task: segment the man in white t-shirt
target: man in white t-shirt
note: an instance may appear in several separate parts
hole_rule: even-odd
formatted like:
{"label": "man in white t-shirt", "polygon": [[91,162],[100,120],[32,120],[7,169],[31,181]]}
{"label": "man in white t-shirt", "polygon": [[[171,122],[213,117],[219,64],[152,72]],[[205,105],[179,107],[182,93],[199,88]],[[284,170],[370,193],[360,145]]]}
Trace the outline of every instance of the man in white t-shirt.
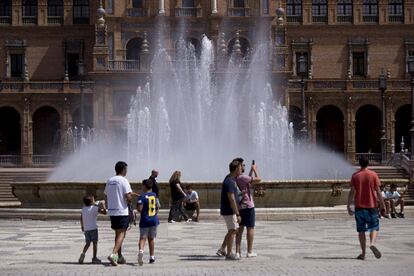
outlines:
{"label": "man in white t-shirt", "polygon": [[122,161],[118,161],[115,166],[116,176],[112,177],[107,181],[104,193],[107,198],[107,207],[111,222],[111,227],[115,232],[115,244],[112,253],[108,257],[108,259],[113,266],[126,263],[125,259],[122,255],[122,244],[125,238],[129,223],[129,215],[128,204],[130,204],[132,199],[132,190],[129,182],[125,177],[127,173],[127,164]]}
{"label": "man in white t-shirt", "polygon": [[[193,190],[191,185],[189,183],[186,187],[185,191],[187,195],[184,201],[184,206],[187,213],[192,219],[194,221],[199,221],[200,206],[199,201],[199,197],[197,192]],[[193,217],[194,211],[196,211],[196,217]]]}

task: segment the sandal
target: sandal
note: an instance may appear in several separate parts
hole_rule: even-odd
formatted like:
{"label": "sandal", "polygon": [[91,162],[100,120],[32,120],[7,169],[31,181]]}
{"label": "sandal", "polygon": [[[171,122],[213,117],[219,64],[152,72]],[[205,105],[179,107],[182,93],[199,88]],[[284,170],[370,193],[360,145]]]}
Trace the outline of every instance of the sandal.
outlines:
{"label": "sandal", "polygon": [[380,251],[373,245],[371,245],[370,248],[374,255],[377,259],[381,258],[381,256],[382,256]]}
{"label": "sandal", "polygon": [[365,260],[365,256],[362,254],[358,255],[359,256],[355,259],[361,260]]}

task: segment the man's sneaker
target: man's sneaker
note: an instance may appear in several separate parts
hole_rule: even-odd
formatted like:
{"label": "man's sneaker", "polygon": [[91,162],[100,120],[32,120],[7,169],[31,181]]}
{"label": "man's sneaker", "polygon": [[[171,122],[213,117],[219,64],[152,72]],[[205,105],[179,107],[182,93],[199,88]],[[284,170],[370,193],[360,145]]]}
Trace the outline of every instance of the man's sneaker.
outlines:
{"label": "man's sneaker", "polygon": [[373,245],[371,245],[370,248],[374,255],[377,259],[381,258],[382,254],[381,253],[378,249],[378,248]]}
{"label": "man's sneaker", "polygon": [[398,217],[401,218],[405,218],[404,213],[400,213],[402,212],[398,213]]}
{"label": "man's sneaker", "polygon": [[241,258],[241,254],[240,253],[236,253],[236,256],[239,258]]}
{"label": "man's sneaker", "polygon": [[396,218],[396,214],[395,213],[391,213],[391,217],[394,218]]}
{"label": "man's sneaker", "polygon": [[118,257],[118,264],[126,264],[126,258],[125,260],[124,255],[123,257],[122,255]]}
{"label": "man's sneaker", "polygon": [[155,262],[155,257],[150,257],[149,262],[149,264],[154,264]]}
{"label": "man's sneaker", "polygon": [[257,257],[257,253],[253,252],[249,253],[247,253],[246,257],[248,258],[252,258]]}
{"label": "man's sneaker", "polygon": [[101,260],[95,257],[96,258],[92,258],[92,263],[95,264],[100,264],[103,262]]}
{"label": "man's sneaker", "polygon": [[175,223],[177,221],[171,220],[169,220],[168,223]]}
{"label": "man's sneaker", "polygon": [[141,267],[143,264],[143,253],[141,250],[138,255],[138,263]]}
{"label": "man's sneaker", "polygon": [[225,259],[228,260],[234,261],[235,260],[240,260],[240,256],[239,258],[236,254],[229,254],[231,255],[227,255]]}
{"label": "man's sneaker", "polygon": [[117,266],[118,264],[118,256],[116,254],[112,254],[110,255],[109,255],[107,259],[108,259],[113,266]]}
{"label": "man's sneaker", "polygon": [[218,249],[216,253],[217,256],[222,257],[226,256],[226,252],[221,249]]}
{"label": "man's sneaker", "polygon": [[85,256],[84,252],[83,254],[82,252],[78,260],[79,265],[80,264],[83,264]]}
{"label": "man's sneaker", "polygon": [[192,219],[190,218],[186,220],[186,223],[192,222]]}

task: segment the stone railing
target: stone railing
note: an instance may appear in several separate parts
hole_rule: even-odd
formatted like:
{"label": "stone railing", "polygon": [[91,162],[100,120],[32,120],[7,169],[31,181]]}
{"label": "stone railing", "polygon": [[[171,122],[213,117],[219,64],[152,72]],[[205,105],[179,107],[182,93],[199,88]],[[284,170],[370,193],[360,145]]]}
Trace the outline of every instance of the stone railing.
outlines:
{"label": "stone railing", "polygon": [[22,19],[23,24],[28,24],[32,25],[33,24],[37,24],[37,17],[35,16],[23,16]]}
{"label": "stone railing", "polygon": [[48,16],[48,24],[51,25],[62,25],[63,23],[63,16]]}
{"label": "stone railing", "polygon": [[[13,81],[9,80],[3,81],[0,80],[0,92],[26,92],[30,93],[43,92],[79,92],[80,86],[80,81]],[[90,92],[90,91],[94,84],[94,82],[88,81],[83,81],[84,88],[85,88],[84,92]]]}
{"label": "stone railing", "polygon": [[342,23],[352,23],[353,21],[353,16],[351,15],[338,15],[337,18],[337,22]]}
{"label": "stone railing", "polygon": [[389,22],[396,23],[403,23],[404,21],[404,16],[402,15],[391,15],[388,17],[389,21]]}
{"label": "stone railing", "polygon": [[176,7],[175,10],[175,16],[178,17],[200,17],[202,16],[201,12],[201,8],[191,7]]}
{"label": "stone railing", "polygon": [[[348,90],[355,90],[359,91],[364,90],[379,91],[378,80],[371,80],[373,79],[365,80],[313,80],[306,79],[305,82],[307,90],[341,90],[339,91]],[[393,91],[402,90],[410,90],[410,81],[406,80],[389,80],[387,90],[395,90]],[[289,89],[300,89],[299,78],[295,79],[289,79]]]}
{"label": "stone railing", "polygon": [[32,158],[32,162],[34,166],[43,166],[55,165],[58,159],[56,155],[33,155]]}
{"label": "stone railing", "polygon": [[363,18],[363,22],[368,23],[377,23],[378,21],[378,16],[376,15],[364,15]]}
{"label": "stone railing", "polygon": [[370,162],[370,164],[380,164],[381,162],[381,153],[356,153],[355,156],[355,161],[358,162],[359,158],[363,157],[367,157]]}
{"label": "stone railing", "polygon": [[324,16],[312,16],[312,22],[317,23],[327,23],[328,21],[328,16],[322,15]]}
{"label": "stone railing", "polygon": [[[262,182],[265,192],[264,196],[259,197],[255,197],[255,206],[259,208],[285,207],[333,206],[346,204],[349,191],[349,179],[345,180],[302,180],[280,181],[268,181]],[[80,208],[81,204],[81,200],[85,194],[92,194],[96,195],[97,199],[104,199],[104,193],[105,183],[103,182],[55,182],[11,183],[14,193],[22,203],[22,207],[53,208]],[[222,182],[191,182],[192,186],[198,193],[202,207],[208,209],[215,208],[219,208]],[[168,183],[159,183],[161,208],[168,209],[170,201],[170,189]],[[405,187],[409,181],[405,179],[384,179],[382,183],[394,183],[401,187]],[[135,191],[141,191],[141,183],[131,182],[132,189]]]}
{"label": "stone railing", "polygon": [[12,22],[12,17],[10,16],[0,16],[0,25],[10,25]]}
{"label": "stone railing", "polygon": [[302,23],[303,19],[302,20],[302,15],[287,15],[287,22],[290,23],[297,24]]}
{"label": "stone railing", "polygon": [[19,155],[0,155],[0,166],[13,166],[20,165],[21,163],[21,156]]}
{"label": "stone railing", "polygon": [[250,8],[240,7],[242,8],[236,7],[230,7],[232,8],[228,8],[228,15],[234,17],[246,17],[250,16]]}
{"label": "stone railing", "polygon": [[108,66],[109,66],[108,69],[112,71],[140,71],[141,68],[139,60],[110,60]]}
{"label": "stone railing", "polygon": [[127,16],[134,17],[144,17],[146,16],[145,9],[143,8],[131,8],[127,10]]}

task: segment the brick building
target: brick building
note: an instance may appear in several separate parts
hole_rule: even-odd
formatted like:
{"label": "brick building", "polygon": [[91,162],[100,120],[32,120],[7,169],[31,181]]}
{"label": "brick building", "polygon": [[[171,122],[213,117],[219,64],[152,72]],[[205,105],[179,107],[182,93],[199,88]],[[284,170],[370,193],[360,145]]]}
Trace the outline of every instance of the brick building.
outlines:
{"label": "brick building", "polygon": [[[146,82],[151,74],[150,68],[151,54],[158,43],[164,45],[172,54],[184,24],[185,39],[198,46],[204,33],[212,40],[218,51],[232,51],[235,41],[241,45],[241,51],[255,46],[259,29],[267,33],[272,45],[272,83],[274,90],[282,91],[284,104],[288,105],[297,133],[302,126],[301,78],[304,77],[305,115],[308,137],[313,143],[322,144],[345,155],[350,161],[354,161],[358,153],[372,153],[372,158],[378,159],[381,151],[381,93],[377,82],[382,71],[388,79],[385,94],[385,132],[387,156],[400,149],[401,136],[405,138],[405,148],[409,147],[410,112],[410,77],[407,72],[407,59],[414,54],[414,0],[408,0],[151,0],[1,0],[0,5],[0,99],[0,166],[13,165],[34,166],[51,164],[60,155],[71,149],[66,130],[81,124],[81,117],[84,125],[112,133],[122,133],[130,97],[135,93],[137,86]],[[86,65],[86,75],[79,74],[79,60]],[[299,74],[299,59],[304,61],[306,74]],[[84,116],[81,115],[81,95],[83,95]]]}

